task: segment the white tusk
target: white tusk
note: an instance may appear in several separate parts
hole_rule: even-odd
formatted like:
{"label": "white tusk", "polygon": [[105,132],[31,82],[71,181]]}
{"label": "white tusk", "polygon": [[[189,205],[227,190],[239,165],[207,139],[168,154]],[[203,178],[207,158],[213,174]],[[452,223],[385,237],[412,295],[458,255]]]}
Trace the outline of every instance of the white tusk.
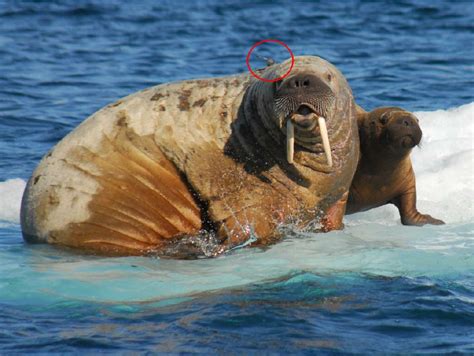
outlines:
{"label": "white tusk", "polygon": [[329,167],[332,167],[333,163],[332,160],[331,150],[328,135],[327,128],[325,118],[321,117],[318,117],[318,122],[324,150],[327,160]]}
{"label": "white tusk", "polygon": [[290,119],[287,122],[287,157],[288,163],[293,164],[294,150],[294,128],[293,124]]}

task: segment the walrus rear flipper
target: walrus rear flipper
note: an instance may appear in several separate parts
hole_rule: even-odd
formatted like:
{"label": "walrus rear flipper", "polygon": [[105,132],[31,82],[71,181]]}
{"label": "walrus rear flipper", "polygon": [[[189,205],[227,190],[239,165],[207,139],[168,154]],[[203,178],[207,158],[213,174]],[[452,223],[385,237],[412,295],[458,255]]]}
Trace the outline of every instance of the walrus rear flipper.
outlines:
{"label": "walrus rear flipper", "polygon": [[341,198],[330,206],[325,215],[321,220],[322,232],[328,232],[334,230],[342,230],[344,226],[343,221],[343,217],[345,213],[349,194],[349,192],[345,192]]}
{"label": "walrus rear flipper", "polygon": [[407,192],[396,198],[391,201],[399,210],[401,221],[403,225],[421,226],[428,224],[437,225],[441,225],[446,224],[441,220],[437,219],[427,214],[422,214],[417,210],[416,205],[416,190],[414,189]]}
{"label": "walrus rear flipper", "polygon": [[[60,229],[50,229],[47,234],[47,242],[81,249],[86,252],[108,255],[141,255],[168,245],[167,241],[181,236],[198,234],[201,229],[201,211],[194,198],[177,170],[156,145],[152,137],[139,137],[132,131],[125,127],[119,129],[114,137],[104,137],[100,149],[95,149],[78,146],[69,151],[67,158],[61,160],[62,164],[84,176],[92,177],[99,187],[95,193],[79,192],[66,180],[54,186],[47,187],[43,193],[43,211],[47,212],[52,209],[63,209],[67,204],[74,208],[75,196],[88,196],[86,220],[67,223]],[[72,203],[67,202],[68,199],[54,199],[64,191],[69,189]]]}

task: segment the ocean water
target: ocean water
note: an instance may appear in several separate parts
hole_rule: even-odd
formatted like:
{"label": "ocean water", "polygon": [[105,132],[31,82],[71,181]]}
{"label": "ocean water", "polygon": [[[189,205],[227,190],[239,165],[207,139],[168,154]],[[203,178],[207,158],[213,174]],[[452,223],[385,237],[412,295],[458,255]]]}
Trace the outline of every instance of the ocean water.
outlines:
{"label": "ocean water", "polygon": [[[137,352],[258,354],[383,353],[474,353],[474,3],[470,1],[321,1],[291,2],[206,0],[202,1],[6,1],[0,0],[0,353],[35,352]],[[147,258],[105,258],[72,254],[48,246],[23,244],[19,223],[19,205],[25,182],[43,155],[87,116],[107,104],[140,89],[168,81],[246,72],[245,55],[254,43],[270,37],[285,41],[296,55],[320,55],[338,66],[348,79],[358,103],[369,110],[381,105],[397,105],[417,113],[424,135],[421,147],[415,149],[412,156],[417,179],[419,210],[445,220],[445,226],[402,227],[395,208],[388,206],[347,217],[344,231],[319,234],[289,232],[284,241],[267,249],[242,249],[212,260],[178,261]],[[262,54],[285,60],[285,52],[270,46]]]}

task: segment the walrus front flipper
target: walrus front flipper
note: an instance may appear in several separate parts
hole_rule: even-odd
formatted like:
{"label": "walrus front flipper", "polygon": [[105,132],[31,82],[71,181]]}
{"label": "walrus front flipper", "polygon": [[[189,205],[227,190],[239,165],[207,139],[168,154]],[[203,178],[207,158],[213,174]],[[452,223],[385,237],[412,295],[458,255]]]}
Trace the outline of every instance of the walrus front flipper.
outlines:
{"label": "walrus front flipper", "polygon": [[252,206],[233,213],[228,217],[222,220],[217,223],[217,235],[224,241],[223,245],[229,249],[246,244],[252,243],[254,245],[267,245],[278,240],[280,236],[276,230],[278,224],[278,220],[268,213],[267,209],[262,206]]}
{"label": "walrus front flipper", "polygon": [[334,230],[342,230],[344,226],[343,221],[343,217],[345,213],[349,194],[347,191],[342,197],[331,206],[329,208],[326,212],[325,216],[321,220],[322,232],[328,232]]}
{"label": "walrus front flipper", "polygon": [[407,192],[393,200],[393,202],[399,210],[402,224],[407,225],[422,226],[426,224],[439,225],[446,224],[441,220],[437,219],[427,214],[421,214],[416,208],[416,189],[411,191]]}

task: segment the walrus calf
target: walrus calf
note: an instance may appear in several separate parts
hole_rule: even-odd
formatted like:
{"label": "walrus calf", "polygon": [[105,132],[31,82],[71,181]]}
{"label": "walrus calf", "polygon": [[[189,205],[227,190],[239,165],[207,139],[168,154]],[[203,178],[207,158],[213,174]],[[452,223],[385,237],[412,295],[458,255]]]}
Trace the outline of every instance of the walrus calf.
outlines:
{"label": "walrus calf", "polygon": [[402,224],[407,225],[444,224],[444,222],[429,215],[418,213],[416,206],[416,186],[415,177],[411,162],[410,155],[412,148],[420,143],[422,132],[418,124],[418,120],[413,114],[397,107],[382,107],[368,113],[359,108],[358,122],[361,154],[359,164],[351,186],[346,210],[347,214],[363,211],[390,203],[395,205],[399,210]]}
{"label": "walrus calf", "polygon": [[[330,63],[318,57],[296,57],[294,67],[289,76],[275,83],[263,82],[247,74],[200,80],[192,80],[156,86],[131,95],[105,107],[90,117],[58,143],[43,159],[28,182],[22,202],[21,222],[24,239],[30,242],[45,242],[105,255],[139,255],[152,254],[186,258],[202,255],[212,256],[256,238],[255,244],[269,244],[278,237],[278,225],[288,223],[301,227],[319,217],[332,228],[341,228],[347,193],[357,165],[359,150],[356,110],[351,90],[343,75]],[[259,75],[267,79],[279,78],[290,69],[291,60],[264,68]]]}

